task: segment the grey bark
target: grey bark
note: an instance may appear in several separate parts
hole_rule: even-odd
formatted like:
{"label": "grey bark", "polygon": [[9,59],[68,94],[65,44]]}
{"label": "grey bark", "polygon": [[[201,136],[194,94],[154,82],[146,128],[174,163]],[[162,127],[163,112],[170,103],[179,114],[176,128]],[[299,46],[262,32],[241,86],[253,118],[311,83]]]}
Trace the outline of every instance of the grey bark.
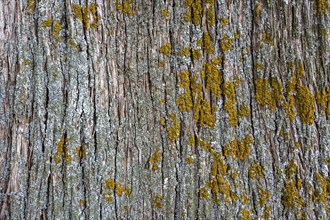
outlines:
{"label": "grey bark", "polygon": [[[191,9],[182,1],[171,0],[157,1],[104,1],[0,0],[0,151],[0,219],[263,219],[329,219],[330,179],[330,122],[326,107],[330,108],[330,90],[323,106],[314,99],[315,115],[312,124],[304,123],[298,113],[291,122],[285,104],[289,103],[289,92],[286,86],[300,63],[306,74],[298,79],[316,98],[318,91],[330,89],[329,29],[330,18],[328,1],[267,1],[223,1],[191,1],[202,8],[200,23],[194,24],[195,9]],[[203,96],[218,109],[214,114],[217,119],[214,128],[203,127],[193,120],[193,111],[181,112],[176,101],[184,91],[180,86],[180,72],[186,70],[198,75],[203,87]],[[225,82],[241,81],[235,86],[237,110],[244,103],[249,109],[249,114],[238,119],[238,126],[232,126],[224,106],[228,98],[223,92],[218,98],[207,88],[208,84],[201,76],[202,65],[221,55],[221,65],[216,66],[221,72],[224,81],[218,86],[224,91]],[[275,77],[283,84],[283,104],[274,110],[256,100],[256,79],[263,78],[269,80]],[[226,175],[217,170],[217,176],[222,176],[230,188],[230,197],[221,192],[214,194],[209,185],[213,177],[211,171],[215,159],[196,139],[194,147],[189,145],[190,136],[206,140],[225,163]],[[253,138],[250,148],[251,153],[244,159],[235,158],[224,154],[225,146],[235,139],[241,141],[247,134]],[[215,49],[213,55],[197,43],[207,31],[211,37],[211,43]],[[172,142],[169,136],[169,128],[174,126],[171,114],[175,114],[180,124],[179,137]],[[202,52],[201,59],[180,55],[180,50],[189,46]],[[261,174],[254,179],[248,169],[255,163],[261,166]],[[216,23],[212,26],[207,20],[207,8],[213,8]],[[231,49],[223,50],[225,35],[233,40]],[[161,52],[161,47],[170,42],[171,48],[169,56]],[[192,12],[191,21],[183,21],[188,10]],[[289,170],[291,162],[298,167],[291,174]],[[81,19],[74,9],[75,5],[80,7]],[[302,105],[296,97],[295,111]],[[203,188],[210,196],[202,196]],[[107,201],[105,194],[112,197],[112,201]],[[112,188],[105,184],[114,181]],[[219,188],[225,190],[226,183]],[[245,194],[249,201],[244,201]]]}

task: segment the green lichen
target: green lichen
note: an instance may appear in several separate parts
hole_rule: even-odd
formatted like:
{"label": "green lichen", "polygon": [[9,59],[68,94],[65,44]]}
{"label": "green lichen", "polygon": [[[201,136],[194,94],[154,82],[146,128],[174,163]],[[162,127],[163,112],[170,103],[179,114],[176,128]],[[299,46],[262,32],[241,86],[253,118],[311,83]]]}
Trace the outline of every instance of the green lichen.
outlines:
{"label": "green lichen", "polygon": [[171,43],[167,42],[169,43],[166,43],[160,47],[159,52],[165,55],[166,56],[170,56],[172,50],[171,49]]}

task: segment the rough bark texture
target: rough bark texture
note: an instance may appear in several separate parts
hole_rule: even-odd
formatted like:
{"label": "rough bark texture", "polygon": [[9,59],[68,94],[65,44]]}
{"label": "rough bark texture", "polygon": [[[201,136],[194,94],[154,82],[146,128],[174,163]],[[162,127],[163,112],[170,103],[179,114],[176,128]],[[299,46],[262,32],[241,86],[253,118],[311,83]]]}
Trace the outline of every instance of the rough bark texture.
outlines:
{"label": "rough bark texture", "polygon": [[0,219],[286,219],[329,219],[330,179],[330,97],[329,0],[277,0],[244,1],[240,0],[164,0],[160,1],[126,0],[111,1],[107,0],[0,0],[0,114]]}

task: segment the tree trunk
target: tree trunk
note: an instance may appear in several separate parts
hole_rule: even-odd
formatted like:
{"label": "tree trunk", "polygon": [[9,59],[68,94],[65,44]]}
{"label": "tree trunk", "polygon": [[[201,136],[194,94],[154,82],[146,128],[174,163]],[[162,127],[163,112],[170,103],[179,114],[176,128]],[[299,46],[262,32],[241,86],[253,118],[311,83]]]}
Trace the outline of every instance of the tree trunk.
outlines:
{"label": "tree trunk", "polygon": [[114,1],[86,0],[57,1],[47,0],[0,0],[0,105],[1,109],[0,128],[0,219],[330,219],[330,75],[329,0],[304,1],[300,0],[269,1],[217,0],[165,0],[161,1],[121,0]]}

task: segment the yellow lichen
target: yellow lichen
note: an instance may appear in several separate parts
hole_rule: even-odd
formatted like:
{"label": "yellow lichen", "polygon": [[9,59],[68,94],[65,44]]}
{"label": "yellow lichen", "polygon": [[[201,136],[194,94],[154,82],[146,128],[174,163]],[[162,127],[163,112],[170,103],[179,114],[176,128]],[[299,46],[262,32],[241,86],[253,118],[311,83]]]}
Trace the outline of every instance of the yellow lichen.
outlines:
{"label": "yellow lichen", "polygon": [[233,49],[233,46],[234,38],[229,38],[229,37],[226,33],[221,39],[221,46],[222,52],[226,52]]}
{"label": "yellow lichen", "polygon": [[58,36],[58,33],[61,31],[62,27],[60,21],[57,20],[55,23],[52,34],[53,38],[54,37]]}
{"label": "yellow lichen", "polygon": [[160,120],[160,124],[163,126],[167,125],[166,124],[166,122],[165,118],[161,118]]}
{"label": "yellow lichen", "polygon": [[252,162],[248,170],[249,176],[250,178],[254,180],[258,179],[258,180],[264,177],[264,170],[262,166],[260,165],[255,161],[253,162]]}
{"label": "yellow lichen", "polygon": [[117,196],[121,197],[123,194],[124,193],[128,196],[130,196],[131,191],[132,190],[127,187],[125,187],[121,184],[117,182],[113,179],[111,178],[107,178],[109,179],[105,180],[104,188],[106,192],[104,193],[103,194],[103,198],[107,200],[108,202],[112,202],[112,193],[115,192]]}
{"label": "yellow lichen", "polygon": [[250,214],[250,212],[246,209],[242,209],[241,213],[242,219],[243,220],[252,220],[253,219]]}
{"label": "yellow lichen", "polygon": [[169,43],[166,43],[162,46],[160,47],[159,52],[165,55],[166,56],[170,56],[171,52],[171,43],[167,42]]}
{"label": "yellow lichen", "polygon": [[241,198],[242,202],[243,205],[248,204],[250,200],[249,199],[247,195],[246,194],[242,194]]}
{"label": "yellow lichen", "polygon": [[27,9],[33,12],[35,11],[36,4],[36,0],[27,0]]}
{"label": "yellow lichen", "polygon": [[153,202],[154,207],[158,209],[162,208],[163,206],[162,202],[163,198],[160,194],[156,194],[155,198]]}
{"label": "yellow lichen", "polygon": [[200,188],[199,193],[201,198],[204,199],[208,199],[210,195],[208,191],[205,187],[201,187],[203,188]]}
{"label": "yellow lichen", "polygon": [[215,51],[211,37],[209,33],[204,31],[203,36],[198,42],[198,46],[202,46],[202,47],[206,52],[206,53],[210,54],[214,54],[215,52]]}
{"label": "yellow lichen", "polygon": [[189,57],[190,55],[191,47],[189,46],[190,47],[183,48],[183,49],[179,51],[179,55],[182,56]]}
{"label": "yellow lichen", "polygon": [[244,104],[242,104],[239,109],[239,113],[238,117],[242,118],[243,117],[247,117],[250,113],[250,111],[248,107]]}
{"label": "yellow lichen", "polygon": [[261,8],[261,3],[257,2],[259,3],[256,3],[254,10],[255,15],[258,19],[260,16],[262,11]]}
{"label": "yellow lichen", "polygon": [[205,63],[204,66],[203,71],[204,71],[203,75],[205,75],[206,81],[206,89],[211,90],[214,95],[217,99],[222,93],[222,90],[221,90],[220,86],[223,81],[223,79],[222,75],[220,71],[215,64],[211,63]]}
{"label": "yellow lichen", "polygon": [[191,156],[187,157],[186,156],[185,160],[187,164],[191,164],[195,161],[194,160]]}
{"label": "yellow lichen", "polygon": [[270,195],[270,192],[268,190],[261,188],[258,190],[260,191],[259,194],[259,198],[258,202],[261,207],[263,207],[268,203]]}
{"label": "yellow lichen", "polygon": [[199,60],[201,58],[201,54],[200,50],[196,50],[198,49],[194,50],[193,49],[192,55],[194,60]]}
{"label": "yellow lichen", "polygon": [[53,19],[51,17],[45,20],[41,23],[42,27],[45,27],[43,28],[47,27],[51,27],[53,23]]}
{"label": "yellow lichen", "polygon": [[224,145],[223,152],[224,150],[224,156],[228,157],[229,156],[233,157],[235,159],[239,158],[241,160],[245,160],[250,154],[250,144],[254,143],[253,142],[253,138],[249,135],[246,135],[240,142],[236,139],[234,139],[228,144]]}
{"label": "yellow lichen", "polygon": [[315,99],[313,95],[309,89],[306,86],[299,84],[297,86],[297,94],[296,96],[297,100],[296,105],[297,103],[297,111],[300,118],[302,122],[309,125],[314,123],[315,117],[315,110],[316,112],[314,101],[315,103]]}
{"label": "yellow lichen", "polygon": [[211,108],[210,102],[206,100],[202,100],[199,113],[199,117],[197,122],[198,122],[200,126],[212,128],[215,126],[216,119],[215,118],[214,112],[216,111],[216,108]]}
{"label": "yellow lichen", "polygon": [[69,140],[70,139],[66,138],[62,137],[57,145],[57,153],[54,157],[55,163],[61,163],[63,157],[64,161],[68,164],[71,163],[72,159],[71,155],[69,155],[68,148],[67,149],[67,144]]}
{"label": "yellow lichen", "polygon": [[316,96],[316,100],[317,104],[318,104],[325,109],[327,109],[327,104],[330,100],[330,88],[327,88],[320,91],[317,91]]}
{"label": "yellow lichen", "polygon": [[328,0],[315,0],[314,2],[315,6],[314,4],[317,14],[320,15],[327,14],[329,9],[329,5],[330,5]]}
{"label": "yellow lichen", "polygon": [[134,16],[135,13],[132,7],[133,1],[131,0],[123,0],[122,3],[119,3],[117,0],[116,8],[117,10],[122,12],[123,15]]}
{"label": "yellow lichen", "polygon": [[214,8],[212,7],[210,7],[206,9],[206,22],[208,25],[213,26],[215,25],[215,17]]}
{"label": "yellow lichen", "polygon": [[150,165],[152,166],[152,170],[155,171],[159,169],[158,166],[158,164],[161,160],[161,153],[159,151],[161,150],[158,148],[156,148],[156,152],[155,150],[154,154],[152,154],[149,160]]}
{"label": "yellow lichen", "polygon": [[180,124],[175,114],[171,113],[170,115],[169,113],[169,116],[172,120],[173,126],[168,128],[167,131],[168,131],[168,135],[169,139],[173,142],[179,138],[180,134]]}
{"label": "yellow lichen", "polygon": [[[90,5],[83,7],[82,7],[78,4],[73,4],[73,11],[75,15],[83,24],[83,26],[85,29],[89,27],[89,26],[92,28],[96,28],[100,25],[99,23],[100,17],[98,16],[96,16],[97,9],[97,5],[95,3],[91,3]],[[89,21],[93,20],[92,21],[92,22]]]}
{"label": "yellow lichen", "polygon": [[270,34],[266,33],[263,33],[262,36],[261,40],[265,43],[270,44],[268,45],[273,45],[273,40]]}
{"label": "yellow lichen", "polygon": [[167,20],[171,19],[170,18],[170,12],[166,9],[164,9],[160,11],[163,17]]}
{"label": "yellow lichen", "polygon": [[229,23],[229,18],[227,17],[223,18],[221,20],[221,26],[224,27],[228,25]]}
{"label": "yellow lichen", "polygon": [[233,83],[231,82],[226,82],[224,86],[224,92],[226,99],[225,103],[224,108],[228,113],[228,117],[229,121],[230,124],[235,127],[238,126],[238,119],[236,101],[236,96],[235,87]]}

